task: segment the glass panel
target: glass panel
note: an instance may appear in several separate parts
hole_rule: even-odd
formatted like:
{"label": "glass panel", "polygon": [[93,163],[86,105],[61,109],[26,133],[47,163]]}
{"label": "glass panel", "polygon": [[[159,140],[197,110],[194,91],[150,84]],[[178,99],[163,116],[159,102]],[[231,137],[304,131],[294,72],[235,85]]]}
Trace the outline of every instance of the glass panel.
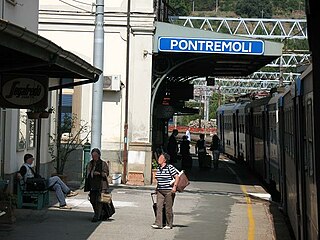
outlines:
{"label": "glass panel", "polygon": [[27,118],[26,109],[21,109],[19,113],[19,118],[18,127],[19,131],[17,141],[17,150],[22,150],[26,147],[27,131],[27,123],[28,119]]}
{"label": "glass panel", "polygon": [[28,122],[29,122],[28,127],[28,138],[27,145],[28,143],[28,148],[34,148],[35,146],[35,119],[29,119]]}

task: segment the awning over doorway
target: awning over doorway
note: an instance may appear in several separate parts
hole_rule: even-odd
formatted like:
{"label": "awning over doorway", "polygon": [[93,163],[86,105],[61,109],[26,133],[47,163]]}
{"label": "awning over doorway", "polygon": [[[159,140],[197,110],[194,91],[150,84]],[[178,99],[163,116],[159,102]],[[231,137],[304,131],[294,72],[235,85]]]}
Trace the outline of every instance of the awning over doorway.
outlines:
{"label": "awning over doorway", "polygon": [[[234,35],[219,33],[187,27],[180,26],[162,22],[156,22],[156,30],[154,38],[153,53],[155,62],[155,74],[164,73],[173,66],[180,63],[184,63],[178,68],[171,72],[169,76],[175,77],[179,79],[186,77],[227,76],[246,76],[258,70],[282,55],[283,44],[274,42],[256,39]],[[255,44],[258,44],[257,50],[253,48]]]}
{"label": "awning over doorway", "polygon": [[97,81],[99,76],[102,72],[101,70],[96,68],[74,54],[63,49],[51,41],[33,32],[4,20],[0,18],[0,73],[17,73],[30,74],[45,75],[51,78],[65,78],[82,79],[66,86],[62,85],[53,86],[48,89],[53,90],[62,87],[68,87]]}

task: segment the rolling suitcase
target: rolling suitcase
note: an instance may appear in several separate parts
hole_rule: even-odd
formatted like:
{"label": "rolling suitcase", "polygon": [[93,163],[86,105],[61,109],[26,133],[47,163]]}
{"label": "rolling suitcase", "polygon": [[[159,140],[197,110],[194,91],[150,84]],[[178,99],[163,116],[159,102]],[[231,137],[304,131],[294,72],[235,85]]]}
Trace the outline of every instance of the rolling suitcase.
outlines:
{"label": "rolling suitcase", "polygon": [[[152,195],[151,196],[153,204],[153,209],[155,217],[157,216],[157,194],[158,193],[154,192],[150,194]],[[163,222],[162,225],[165,226],[166,226],[166,218],[165,205],[164,203],[163,210],[162,218]]]}

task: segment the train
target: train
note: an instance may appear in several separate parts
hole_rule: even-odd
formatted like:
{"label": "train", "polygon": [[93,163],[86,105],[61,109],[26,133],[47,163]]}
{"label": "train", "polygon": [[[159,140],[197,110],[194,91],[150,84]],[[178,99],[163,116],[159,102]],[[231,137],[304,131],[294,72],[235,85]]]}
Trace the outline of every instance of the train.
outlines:
{"label": "train", "polygon": [[272,196],[272,200],[277,201],[290,223],[292,231],[296,239],[319,239],[319,227],[317,189],[318,180],[315,169],[315,161],[317,157],[314,150],[313,93],[312,63],[302,73],[299,79],[287,87],[280,87],[272,91],[269,95],[259,99],[245,98],[239,98],[237,102],[221,105],[217,110],[217,133],[221,141],[224,154],[238,162],[243,163],[262,180]]}

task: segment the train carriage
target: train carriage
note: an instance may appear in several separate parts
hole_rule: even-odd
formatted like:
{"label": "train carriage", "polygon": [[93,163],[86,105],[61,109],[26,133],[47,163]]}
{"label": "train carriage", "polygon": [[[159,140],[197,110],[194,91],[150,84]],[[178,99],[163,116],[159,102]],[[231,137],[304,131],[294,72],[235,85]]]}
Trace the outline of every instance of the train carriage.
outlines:
{"label": "train carriage", "polygon": [[296,136],[295,125],[295,113],[296,111],[294,101],[294,91],[290,90],[283,97],[283,128],[282,132],[283,136],[283,146],[282,150],[284,159],[283,160],[284,170],[283,172],[285,188],[286,190],[283,197],[285,205],[284,206],[290,220],[295,235],[297,236],[298,232],[297,233],[298,225],[297,212],[298,194],[299,190],[298,188],[296,156],[295,149],[295,140]]}
{"label": "train carriage", "polygon": [[279,120],[280,112],[279,99],[283,96],[285,89],[283,88],[277,88],[277,92],[273,93],[273,95],[267,105],[268,120],[267,124],[266,141],[266,168],[269,175],[267,178],[267,183],[269,184],[273,199],[280,200],[280,161],[279,154],[280,150],[279,137],[280,132],[279,131]]}
{"label": "train carriage", "polygon": [[289,220],[296,239],[319,239],[319,217],[317,185],[319,181],[317,174],[317,156],[315,156],[314,129],[313,81],[312,66],[310,66],[293,85],[287,87],[283,92],[259,99],[250,101],[252,102],[228,104],[219,107],[218,116],[218,132],[225,145],[225,152],[230,156],[236,159],[241,159],[243,153],[245,160],[250,168],[266,183],[266,187],[276,191],[271,193],[273,197],[280,194],[282,207]]}
{"label": "train carriage", "polygon": [[236,137],[236,141],[235,148],[236,146],[235,153],[235,158],[241,161],[246,161],[246,155],[247,157],[246,150],[246,129],[245,125],[246,121],[246,106],[250,103],[249,100],[241,100],[235,107],[234,112],[235,110],[236,127],[236,131],[235,133]]}
{"label": "train carriage", "polygon": [[249,158],[248,156],[249,161],[249,165],[257,174],[264,182],[268,177],[268,172],[266,161],[266,143],[267,121],[268,117],[267,110],[266,106],[270,99],[270,96],[255,100],[246,106],[246,111],[248,115],[247,121],[248,127],[247,125],[248,134],[247,143],[250,147],[248,150]]}
{"label": "train carriage", "polygon": [[296,149],[298,164],[299,198],[298,201],[301,220],[299,219],[300,223],[299,227],[300,239],[319,239],[318,221],[317,190],[317,181],[315,169],[314,138],[313,107],[313,89],[312,68],[311,64],[306,71],[301,76],[301,85],[298,81],[296,92],[296,105],[297,113],[296,111],[297,135]]}
{"label": "train carriage", "polygon": [[235,157],[235,142],[236,144],[235,135],[235,126],[236,126],[234,113],[234,109],[237,104],[238,103],[230,103],[221,106],[217,109],[218,119],[218,126],[220,129],[218,130],[218,134],[221,141],[223,147],[224,153],[231,157]]}

